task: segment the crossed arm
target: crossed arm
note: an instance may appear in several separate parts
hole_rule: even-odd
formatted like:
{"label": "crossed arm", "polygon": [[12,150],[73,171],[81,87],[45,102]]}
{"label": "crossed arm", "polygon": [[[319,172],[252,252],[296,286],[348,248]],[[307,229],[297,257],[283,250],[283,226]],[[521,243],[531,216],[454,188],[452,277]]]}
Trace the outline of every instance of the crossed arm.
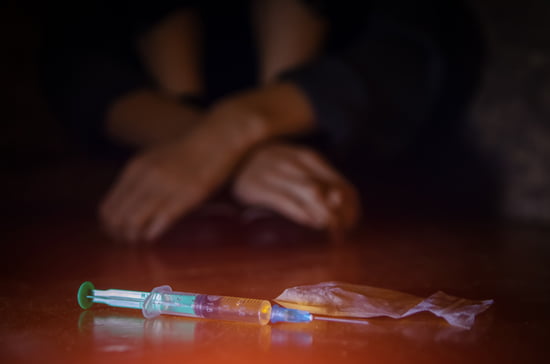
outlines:
{"label": "crossed arm", "polygon": [[[259,2],[254,12],[258,28],[262,84],[255,89],[228,96],[204,113],[176,101],[180,95],[203,92],[198,55],[200,30],[193,14],[186,12],[175,14],[139,40],[139,47],[145,63],[157,82],[157,91],[138,90],[115,103],[108,114],[107,130],[114,139],[143,148],[126,166],[101,205],[101,217],[108,231],[114,236],[127,241],[154,240],[169,228],[173,222],[205,200],[216,189],[234,175],[234,195],[244,203],[260,205],[273,209],[295,221],[316,228],[350,228],[356,220],[358,213],[357,197],[354,188],[318,154],[311,150],[290,146],[276,140],[281,137],[307,133],[315,128],[315,116],[307,96],[294,84],[274,80],[279,73],[308,61],[316,55],[322,43],[326,25],[295,0],[274,1]],[[287,32],[273,32],[275,25],[281,21],[277,16],[284,16]],[[181,51],[165,52],[175,47]]]}

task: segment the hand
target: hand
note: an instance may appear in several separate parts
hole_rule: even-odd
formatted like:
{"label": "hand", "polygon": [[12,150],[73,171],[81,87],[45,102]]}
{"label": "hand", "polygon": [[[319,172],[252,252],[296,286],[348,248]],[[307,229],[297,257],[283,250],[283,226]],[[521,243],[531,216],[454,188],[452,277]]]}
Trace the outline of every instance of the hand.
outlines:
{"label": "hand", "polygon": [[354,187],[319,155],[310,149],[282,144],[270,144],[259,149],[247,160],[235,179],[233,190],[235,197],[244,203],[270,208],[298,223],[318,229],[347,230],[354,226],[358,219],[360,211],[358,195]]}
{"label": "hand", "polygon": [[130,241],[143,240],[154,240],[169,228],[175,220],[195,207],[204,200],[227,179],[241,158],[254,147],[275,136],[303,132],[311,128],[312,119],[310,107],[300,91],[292,85],[280,84],[235,95],[223,100],[204,116],[191,131],[171,141],[152,146],[147,149],[130,161],[100,207],[101,218],[109,233],[117,238]]}
{"label": "hand", "polygon": [[238,120],[246,121],[246,117],[233,109],[223,109],[212,114],[191,132],[184,137],[170,143],[153,146],[139,154],[129,162],[102,204],[100,210],[101,218],[108,232],[116,238],[129,241],[152,240],[164,232],[181,216],[202,202],[227,179],[235,165],[248,149],[246,128]]}

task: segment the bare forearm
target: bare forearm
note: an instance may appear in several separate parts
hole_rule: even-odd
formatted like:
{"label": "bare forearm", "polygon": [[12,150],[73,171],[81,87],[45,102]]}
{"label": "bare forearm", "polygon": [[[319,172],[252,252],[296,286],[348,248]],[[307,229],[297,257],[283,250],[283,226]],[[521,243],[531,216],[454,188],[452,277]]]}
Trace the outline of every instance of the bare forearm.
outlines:
{"label": "bare forearm", "polygon": [[235,139],[242,148],[247,149],[274,138],[290,135],[298,135],[307,133],[315,128],[314,113],[309,101],[300,89],[290,83],[276,83],[229,97],[215,106],[206,120],[221,125],[226,125],[234,130]]}
{"label": "bare forearm", "polygon": [[255,27],[258,43],[260,63],[260,78],[263,84],[275,81],[278,75],[286,70],[294,68],[311,60],[318,54],[324,40],[327,29],[327,23],[308,8],[301,0],[266,0],[254,2],[254,13]]}
{"label": "bare forearm", "polygon": [[138,40],[137,47],[143,63],[156,83],[159,91],[172,96],[180,96],[186,94],[198,95],[203,93],[203,81],[201,75],[201,32],[198,15],[190,9],[176,12],[168,17]]}
{"label": "bare forearm", "polygon": [[106,131],[109,137],[117,142],[137,147],[144,147],[173,140],[183,135],[195,126],[202,114],[199,110],[191,106],[183,105],[172,99],[150,90],[139,90],[123,97],[112,105],[108,113],[106,123]]}
{"label": "bare forearm", "polygon": [[[251,149],[271,138],[281,135],[302,133],[312,128],[312,114],[307,102],[298,89],[289,84],[280,84],[267,87],[232,96],[211,108],[189,132],[168,142],[146,149],[130,162],[102,206],[102,216],[108,229],[116,236],[121,236],[128,240],[153,239],[166,230],[176,219],[189,211],[207,198],[217,188],[229,178],[237,165]],[[143,103],[129,98],[126,108],[120,106],[127,111],[137,111],[129,107],[132,101],[143,108]],[[136,118],[130,124],[131,135],[136,136]],[[121,127],[121,117],[109,125]],[[141,96],[150,101],[159,101],[146,94]],[[141,120],[148,120],[149,116],[140,111]],[[122,129],[118,129],[118,135],[128,136]],[[151,135],[150,131],[139,135]]]}
{"label": "bare forearm", "polygon": [[213,133],[226,136],[225,142],[244,152],[261,143],[284,135],[298,135],[306,133],[314,128],[314,119],[312,107],[302,91],[290,83],[278,83],[234,95],[223,100],[206,113],[190,106],[180,104],[174,100],[149,90],[139,90],[120,99],[112,106],[108,114],[106,127],[108,136],[118,142],[138,147],[144,147],[175,140],[184,136],[201,121]]}

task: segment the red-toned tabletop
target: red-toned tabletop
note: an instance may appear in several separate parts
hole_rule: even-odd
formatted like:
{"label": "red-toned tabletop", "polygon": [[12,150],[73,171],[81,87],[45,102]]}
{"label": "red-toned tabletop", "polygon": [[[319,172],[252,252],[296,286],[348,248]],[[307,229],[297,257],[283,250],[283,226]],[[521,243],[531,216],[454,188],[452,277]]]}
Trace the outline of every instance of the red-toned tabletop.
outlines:
{"label": "red-toned tabletop", "polygon": [[[62,211],[31,219],[13,218],[3,224],[2,278],[0,282],[0,362],[93,363],[97,362],[276,363],[546,363],[550,321],[550,231],[538,228],[388,221],[366,221],[355,235],[337,243],[327,241],[319,235],[306,233],[274,218],[246,225],[203,216],[191,224],[178,226],[165,240],[154,246],[134,248],[115,244],[102,234],[95,219],[87,215]],[[282,323],[263,326],[249,324],[165,316],[150,320],[144,319],[138,310],[115,308],[97,304],[85,311],[78,306],[76,296],[79,285],[88,279],[99,289],[113,288],[146,291],[163,284],[170,284],[175,290],[220,295],[273,299],[287,287],[333,280],[388,288],[426,297],[440,289],[452,295],[475,299],[495,299],[494,305],[478,317],[472,330],[460,330],[429,314],[421,314],[402,320],[384,318],[370,319],[367,325],[317,321],[303,324]]]}

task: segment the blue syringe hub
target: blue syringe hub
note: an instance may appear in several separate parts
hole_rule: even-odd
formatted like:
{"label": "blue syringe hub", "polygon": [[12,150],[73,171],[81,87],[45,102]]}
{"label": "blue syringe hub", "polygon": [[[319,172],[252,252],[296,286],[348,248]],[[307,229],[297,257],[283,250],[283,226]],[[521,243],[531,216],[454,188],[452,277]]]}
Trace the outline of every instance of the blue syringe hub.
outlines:
{"label": "blue syringe hub", "polygon": [[306,322],[311,322],[313,319],[312,314],[306,311],[294,309],[285,308],[276,304],[272,306],[271,317],[270,323],[285,322],[291,322],[295,323]]}

